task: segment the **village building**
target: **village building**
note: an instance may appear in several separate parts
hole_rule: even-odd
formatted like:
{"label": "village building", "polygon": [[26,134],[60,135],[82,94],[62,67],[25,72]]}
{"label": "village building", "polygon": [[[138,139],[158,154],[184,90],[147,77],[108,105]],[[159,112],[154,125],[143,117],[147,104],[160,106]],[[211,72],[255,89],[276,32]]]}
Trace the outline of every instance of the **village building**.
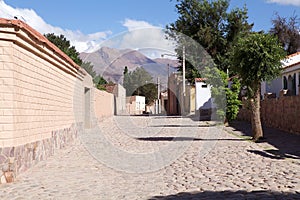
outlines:
{"label": "village building", "polygon": [[261,88],[261,93],[263,97],[266,94],[276,94],[276,97],[279,97],[280,91],[285,90],[283,92],[287,95],[299,95],[300,73],[300,52],[297,52],[297,53],[290,55],[285,59],[282,62],[282,66],[283,70],[280,76],[268,83],[269,82],[263,82]]}
{"label": "village building", "polygon": [[143,96],[129,96],[131,97],[126,97],[126,110],[127,114],[132,115],[139,115],[143,114],[146,110],[145,97]]}

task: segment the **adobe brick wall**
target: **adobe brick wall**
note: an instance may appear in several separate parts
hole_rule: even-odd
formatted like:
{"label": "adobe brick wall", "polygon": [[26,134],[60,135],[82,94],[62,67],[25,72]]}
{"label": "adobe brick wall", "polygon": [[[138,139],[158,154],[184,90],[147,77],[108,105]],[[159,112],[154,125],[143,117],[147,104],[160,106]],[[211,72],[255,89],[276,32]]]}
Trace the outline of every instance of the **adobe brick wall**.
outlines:
{"label": "adobe brick wall", "polygon": [[[0,132],[0,147],[8,147],[25,144],[51,137],[51,131],[69,128],[75,123],[74,110],[74,102],[80,107],[77,111],[82,113],[82,103],[83,87],[75,87],[76,83],[82,81],[76,77],[80,75],[70,70],[71,67],[62,62],[60,58],[51,57],[45,53],[36,50],[34,45],[29,46],[29,41],[17,37],[15,41],[0,41],[0,64],[1,95],[0,116],[1,125]],[[76,122],[83,122],[80,118]]]}
{"label": "adobe brick wall", "polygon": [[0,183],[4,183],[13,181],[16,175],[26,170],[39,161],[43,160],[52,155],[55,149],[62,148],[71,143],[77,138],[77,134],[83,131],[83,115],[84,109],[83,102],[85,82],[83,82],[85,73],[77,66],[55,49],[38,39],[41,35],[34,35],[31,29],[27,30],[25,25],[20,22],[19,26],[11,24],[15,24],[19,22],[6,21],[0,18],[1,25],[0,34]]}
{"label": "adobe brick wall", "polygon": [[111,117],[114,113],[114,96],[106,92],[100,91],[93,87],[92,77],[89,75],[42,35],[23,22],[18,20],[9,20],[0,18],[0,184],[14,181],[16,175],[26,170],[41,160],[43,160],[52,155],[56,149],[62,148],[76,140],[78,133],[83,132],[85,127],[91,128],[96,125],[98,121],[105,117]]}
{"label": "adobe brick wall", "polygon": [[104,119],[105,118],[112,117],[114,114],[114,95],[105,91],[97,90],[99,89],[94,89],[94,101],[93,99],[94,111],[95,115],[98,122]]}
{"label": "adobe brick wall", "polygon": [[[266,98],[261,101],[261,116],[262,124],[268,127],[277,128],[284,131],[292,133],[300,134],[300,125],[299,121],[300,117],[300,96],[286,96],[280,95],[280,98]],[[239,111],[238,120],[250,121],[250,114],[249,110],[247,110],[246,106],[242,106],[244,107]]]}

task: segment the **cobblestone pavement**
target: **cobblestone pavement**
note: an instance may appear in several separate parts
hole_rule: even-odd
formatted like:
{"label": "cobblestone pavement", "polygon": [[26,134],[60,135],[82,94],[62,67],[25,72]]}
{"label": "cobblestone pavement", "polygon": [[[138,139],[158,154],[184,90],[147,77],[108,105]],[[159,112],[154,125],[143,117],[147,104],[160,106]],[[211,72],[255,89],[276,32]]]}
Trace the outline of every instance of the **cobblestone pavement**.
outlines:
{"label": "cobblestone pavement", "polygon": [[232,134],[220,128],[206,122],[199,122],[186,118],[140,117],[114,117],[101,122],[99,129],[85,132],[77,143],[65,149],[57,151],[55,155],[45,161],[42,161],[26,172],[17,177],[17,182],[0,186],[0,199],[120,199],[272,199],[300,199],[300,161],[298,155],[290,155],[289,157],[267,156],[268,150],[276,150],[274,146],[266,143],[257,144],[250,141],[245,137],[236,133]]}

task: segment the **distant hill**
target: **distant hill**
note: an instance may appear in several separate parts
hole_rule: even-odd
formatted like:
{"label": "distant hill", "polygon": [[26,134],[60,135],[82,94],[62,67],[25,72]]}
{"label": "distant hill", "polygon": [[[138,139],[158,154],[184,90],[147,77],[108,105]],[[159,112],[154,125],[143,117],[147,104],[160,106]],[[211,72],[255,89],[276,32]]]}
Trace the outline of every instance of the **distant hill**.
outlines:
{"label": "distant hill", "polygon": [[166,85],[168,73],[168,64],[170,65],[169,72],[171,73],[178,65],[177,61],[175,60],[160,58],[155,59],[151,59],[147,57],[141,53],[135,50],[125,49],[121,50],[107,47],[103,47],[100,49],[92,53],[81,53],[80,56],[81,59],[86,62],[88,61],[92,63],[96,72],[102,75],[105,79],[113,81],[113,82],[122,83],[123,79],[123,71],[125,66],[127,66],[130,72],[137,67],[141,66],[152,75],[155,83],[159,75],[162,84]]}

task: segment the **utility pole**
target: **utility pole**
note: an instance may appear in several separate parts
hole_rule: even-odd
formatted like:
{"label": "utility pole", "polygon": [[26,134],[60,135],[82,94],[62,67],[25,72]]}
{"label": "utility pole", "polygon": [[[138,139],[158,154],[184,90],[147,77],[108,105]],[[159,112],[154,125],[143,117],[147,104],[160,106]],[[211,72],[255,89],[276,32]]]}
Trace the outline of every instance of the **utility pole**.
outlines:
{"label": "utility pole", "polygon": [[182,106],[182,112],[181,114],[182,116],[185,115],[185,99],[186,95],[185,80],[186,69],[185,64],[185,46],[183,46],[183,51],[182,60],[183,64],[182,62],[183,70],[183,79],[182,79],[183,81],[182,86],[183,90],[182,103],[181,108]]}
{"label": "utility pole", "polygon": [[183,46],[183,65],[182,63],[183,67],[183,96],[185,97],[186,96],[185,83],[185,77],[186,71],[185,67],[186,69],[185,64],[185,46]]}
{"label": "utility pole", "polygon": [[159,76],[157,78],[157,114],[161,113],[160,112],[160,108],[159,110],[160,104],[160,98],[159,100],[160,93],[160,89]]}

